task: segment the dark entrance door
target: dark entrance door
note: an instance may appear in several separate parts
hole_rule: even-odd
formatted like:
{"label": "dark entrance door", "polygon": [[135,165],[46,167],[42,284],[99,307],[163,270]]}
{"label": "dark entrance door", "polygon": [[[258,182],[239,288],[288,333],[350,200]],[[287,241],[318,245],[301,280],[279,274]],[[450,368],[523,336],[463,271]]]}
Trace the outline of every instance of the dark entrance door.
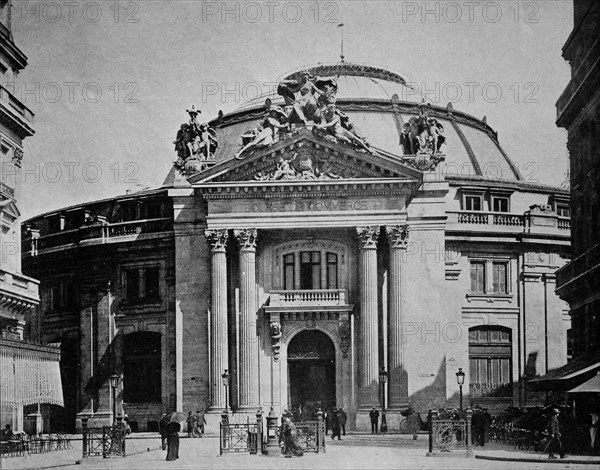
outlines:
{"label": "dark entrance door", "polygon": [[314,414],[319,407],[324,411],[328,409],[332,409],[336,406],[335,359],[335,351],[333,343],[326,334],[316,330],[299,332],[291,341],[288,347],[288,373],[290,406],[293,412],[301,412],[301,419],[315,419]]}

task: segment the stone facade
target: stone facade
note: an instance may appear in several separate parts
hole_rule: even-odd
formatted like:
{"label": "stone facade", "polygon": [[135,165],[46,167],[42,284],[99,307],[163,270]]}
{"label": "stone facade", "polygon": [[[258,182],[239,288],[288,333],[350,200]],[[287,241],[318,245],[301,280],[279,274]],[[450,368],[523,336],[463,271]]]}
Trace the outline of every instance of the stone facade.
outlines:
{"label": "stone facade", "polygon": [[[566,332],[570,324],[565,304],[554,295],[554,272],[569,254],[569,218],[557,214],[558,205],[569,199],[565,190],[526,182],[501,150],[493,130],[482,122],[446,107],[429,109],[455,139],[444,166],[416,164],[415,158],[323,137],[301,124],[269,145],[230,158],[235,132],[256,124],[263,114],[259,105],[246,107],[212,122],[220,145],[209,165],[193,159],[197,172],[185,178],[174,168],[161,188],[44,214],[26,222],[25,271],[42,279],[42,293],[64,279],[75,299],[55,311],[45,296],[37,313],[37,334],[44,339],[74,338],[82,373],[69,398],[73,405],[64,423],[84,414],[101,423],[110,418],[108,377],[114,372],[121,378],[117,394],[117,413],[125,412],[140,430],[155,429],[161,411],[205,409],[209,426],[215,426],[225,405],[240,415],[254,415],[257,408],[294,409],[308,416],[317,408],[344,407],[352,429],[368,429],[368,409],[385,404],[389,429],[398,430],[402,411],[410,405],[422,413],[435,406],[459,405],[459,389],[455,375],[460,367],[466,372],[464,400],[494,409],[539,402],[539,397],[525,392],[524,380],[566,363]],[[337,103],[391,148],[403,128],[394,124],[422,111],[416,103],[373,99],[363,116],[358,111],[367,104],[345,97]],[[506,173],[502,179],[484,178],[478,152],[487,152]],[[459,162],[463,154],[475,174],[449,174],[448,163]],[[398,85],[402,79],[371,67],[363,72]],[[478,131],[487,139],[482,147],[468,141]],[[226,369],[231,376],[227,397],[220,378]],[[361,69],[346,63],[335,71],[357,74]],[[375,122],[389,121],[388,134],[368,120],[375,116]],[[379,384],[381,367],[389,373],[386,385]],[[63,217],[72,221],[57,231],[55,222]],[[292,161],[296,168],[285,168],[284,160]]]}
{"label": "stone facade", "polygon": [[568,146],[570,157],[570,187],[571,193],[573,260],[557,273],[559,296],[570,304],[573,327],[573,355],[578,356],[592,353],[599,354],[600,346],[600,303],[598,296],[600,281],[599,273],[600,259],[600,163],[597,157],[597,148],[600,144],[599,127],[600,91],[598,85],[600,49],[600,5],[593,1],[575,0],[574,5],[574,29],[563,47],[563,57],[568,60],[572,70],[572,78],[557,102],[557,125],[568,130]]}

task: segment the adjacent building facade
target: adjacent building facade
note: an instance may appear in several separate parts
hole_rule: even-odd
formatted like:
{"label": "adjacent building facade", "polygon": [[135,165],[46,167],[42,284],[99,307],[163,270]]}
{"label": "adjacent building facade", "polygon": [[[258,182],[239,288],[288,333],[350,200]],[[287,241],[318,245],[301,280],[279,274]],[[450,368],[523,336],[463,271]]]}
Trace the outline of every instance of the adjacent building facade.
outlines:
{"label": "adjacent building facade", "polygon": [[21,273],[21,247],[20,214],[18,205],[23,157],[23,140],[33,135],[33,114],[14,94],[18,73],[27,65],[27,58],[14,42],[11,30],[11,1],[0,1],[0,227],[0,425],[10,424],[14,430],[23,430],[25,406],[45,404],[63,405],[58,364],[60,354],[56,347],[38,345],[23,340],[27,337],[26,328],[29,313],[39,304],[38,287],[39,281]]}
{"label": "adjacent building facade", "polygon": [[[262,97],[197,129],[212,129],[204,147],[179,147],[180,159],[160,188],[71,207],[34,217],[24,224],[24,272],[41,279],[41,302],[32,323],[32,333],[41,341],[62,343],[62,372],[74,378],[65,389],[65,425],[75,425],[83,415],[104,423],[113,417],[109,376],[118,374],[116,413],[127,413],[137,430],[155,429],[161,411],[207,409],[210,426],[226,406],[242,415],[273,407],[275,412],[296,408],[308,415],[318,408],[344,407],[354,429],[368,429],[370,407],[385,405],[389,429],[398,429],[401,411],[410,405],[422,413],[433,407],[459,405],[458,369],[465,371],[465,402],[497,410],[545,400],[526,389],[525,380],[566,364],[569,321],[566,304],[555,295],[555,273],[570,255],[568,191],[527,180],[503,150],[493,129],[486,122],[452,109],[413,101],[403,76],[381,68],[341,62],[288,74],[286,83],[303,84],[306,77],[335,77],[335,109],[327,104],[321,118],[278,128],[274,121],[306,112],[309,102],[286,102],[276,95]],[[193,108],[182,133],[197,125]],[[226,395],[221,376],[226,370],[232,379]],[[387,384],[378,380],[382,367],[387,373]],[[240,153],[241,141],[250,146]]]}
{"label": "adjacent building facade", "polygon": [[[589,0],[574,0],[574,27],[563,48],[563,57],[569,61],[572,72],[571,79],[557,102],[557,125],[568,130],[568,146],[570,157],[570,179],[572,226],[572,260],[557,272],[557,294],[569,303],[572,320],[573,360],[567,367],[558,369],[539,380],[535,387],[562,392],[566,392],[590,379],[600,371],[600,160],[597,155],[600,142],[600,4]],[[596,393],[587,393],[578,397],[587,399],[581,402],[579,408],[582,416],[599,406],[598,394],[600,390],[596,389]]]}

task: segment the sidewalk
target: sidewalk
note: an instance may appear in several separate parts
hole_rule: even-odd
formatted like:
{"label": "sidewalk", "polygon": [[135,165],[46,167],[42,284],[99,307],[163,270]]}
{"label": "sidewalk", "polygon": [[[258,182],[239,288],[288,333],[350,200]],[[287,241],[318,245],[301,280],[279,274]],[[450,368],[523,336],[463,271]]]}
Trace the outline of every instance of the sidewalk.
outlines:
{"label": "sidewalk", "polygon": [[473,453],[477,459],[511,462],[530,462],[550,464],[572,464],[595,465],[600,468],[600,455],[569,455],[568,453],[564,459],[560,459],[557,454],[557,459],[549,460],[547,452],[545,453],[515,449],[511,446],[492,442],[488,442],[484,447],[477,446],[473,447]]}
{"label": "sidewalk", "polygon": [[[113,457],[108,458],[94,457],[82,460],[80,435],[73,440],[73,449],[2,459],[0,466],[3,470],[57,469],[62,468],[69,470],[120,470],[126,468],[130,470],[196,469],[201,468],[238,470],[243,469],[268,470],[326,468],[330,470],[366,469],[395,470],[399,468],[410,469],[479,470],[484,467],[488,470],[511,470],[517,469],[543,470],[548,467],[547,462],[569,464],[570,469],[588,469],[590,464],[600,464],[600,457],[572,457],[562,460],[548,460],[546,455],[520,451],[494,443],[473,449],[476,458],[467,458],[462,451],[427,458],[428,436],[421,433],[415,442],[412,436],[388,433],[375,435],[349,433],[340,440],[331,440],[329,435],[326,442],[326,453],[308,453],[300,458],[286,459],[279,455],[272,457],[244,454],[227,454],[220,457],[218,435],[211,433],[200,439],[192,439],[182,436],[180,440],[180,459],[174,462],[165,462],[166,452],[160,449],[160,438],[157,433],[134,433],[127,441],[127,458]],[[477,459],[486,459],[485,463]]]}

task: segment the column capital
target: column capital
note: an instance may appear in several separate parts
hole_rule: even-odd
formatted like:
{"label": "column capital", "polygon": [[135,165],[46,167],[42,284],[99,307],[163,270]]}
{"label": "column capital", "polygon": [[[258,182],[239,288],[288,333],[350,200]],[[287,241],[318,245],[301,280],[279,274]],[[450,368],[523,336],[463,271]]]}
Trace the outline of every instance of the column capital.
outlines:
{"label": "column capital", "polygon": [[386,227],[386,232],[391,248],[402,249],[406,249],[408,244],[409,236],[409,227],[408,223],[403,225],[399,225],[391,226]]}
{"label": "column capital", "polygon": [[203,232],[210,246],[213,251],[225,249],[226,244],[228,240],[228,229],[214,229],[210,230],[208,229]]}
{"label": "column capital", "polygon": [[234,235],[240,245],[241,249],[256,249],[257,229],[253,228],[247,228],[243,229],[234,229]]}
{"label": "column capital", "polygon": [[379,226],[365,226],[361,227],[356,227],[356,232],[358,236],[361,249],[376,249],[377,247],[378,238],[380,229]]}

